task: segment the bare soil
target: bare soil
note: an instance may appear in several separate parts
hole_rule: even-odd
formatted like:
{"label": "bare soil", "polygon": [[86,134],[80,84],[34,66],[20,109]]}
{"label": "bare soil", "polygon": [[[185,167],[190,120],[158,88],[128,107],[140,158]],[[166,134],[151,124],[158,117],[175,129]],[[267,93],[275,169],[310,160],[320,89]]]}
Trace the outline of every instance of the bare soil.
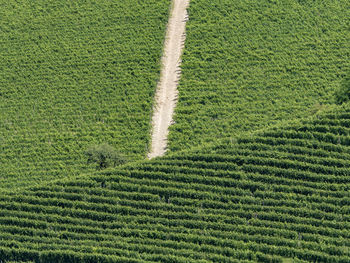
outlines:
{"label": "bare soil", "polygon": [[181,57],[184,46],[186,36],[185,31],[186,23],[188,19],[187,9],[189,5],[190,0],[173,0],[173,4],[167,28],[166,36],[162,60],[162,66],[160,80],[158,84],[155,99],[155,105],[153,110],[152,125],[152,136],[151,149],[147,157],[151,159],[155,157],[164,155],[167,148],[168,127],[173,123],[173,115],[177,100],[178,93],[177,88],[181,73]]}

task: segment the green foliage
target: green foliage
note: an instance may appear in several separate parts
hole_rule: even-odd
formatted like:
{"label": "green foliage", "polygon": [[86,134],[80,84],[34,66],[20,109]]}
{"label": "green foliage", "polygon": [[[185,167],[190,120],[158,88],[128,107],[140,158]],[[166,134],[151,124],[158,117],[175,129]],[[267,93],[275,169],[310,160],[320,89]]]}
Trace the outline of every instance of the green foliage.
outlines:
{"label": "green foliage", "polygon": [[125,163],[126,161],[117,150],[113,147],[105,143],[102,144],[90,146],[85,153],[87,157],[88,163],[95,163],[97,164],[99,169],[103,169],[109,167],[114,167],[121,164]]}
{"label": "green foliage", "polygon": [[350,100],[350,74],[348,74],[343,80],[340,89],[336,92],[335,97],[336,95],[336,102],[339,104],[346,102]]}
{"label": "green foliage", "polygon": [[165,157],[113,169],[107,169],[90,176],[85,175],[73,180],[63,180],[50,185],[46,184],[20,192],[0,196],[0,259],[5,260],[31,260],[35,262],[278,262],[350,262],[350,105],[344,105],[316,117],[311,121],[303,121],[287,126],[274,128],[248,136],[241,136],[234,142],[224,141],[208,149],[171,154]]}
{"label": "green foliage", "polygon": [[[47,184],[47,180],[77,175],[85,165],[86,157],[101,169],[118,164],[120,155],[108,144],[92,146],[83,154],[87,146],[102,141],[121,146],[120,154],[130,153],[130,159],[141,158],[148,144],[151,102],[159,70],[159,61],[169,1],[45,1],[4,1],[0,9],[1,22],[0,65],[0,123],[2,188],[18,182],[28,185],[36,179],[45,182],[24,190],[0,195],[0,260],[44,262],[305,262],[350,262],[350,104],[345,104],[334,111],[315,116],[313,120],[223,141],[208,149],[184,152],[113,169],[104,169],[90,176],[83,175],[73,180],[68,178]],[[349,18],[349,2],[344,0],[328,1],[263,1],[200,0],[191,2],[187,48],[185,52],[179,106],[171,135],[171,149],[175,149],[228,135],[236,137],[237,133],[266,125],[280,119],[310,114],[304,110],[321,99],[319,109],[329,98],[338,76],[349,62],[349,38],[344,21]],[[92,171],[93,164],[86,169]]]}
{"label": "green foliage", "polygon": [[0,34],[0,155],[1,170],[0,188],[11,188],[76,175],[80,173],[94,170],[94,165],[87,166],[84,151],[88,146],[102,141],[114,145],[119,145],[118,150],[130,160],[141,159],[146,156],[146,150],[149,143],[150,120],[154,91],[159,77],[160,63],[165,28],[168,18],[169,0],[123,0],[113,1],[109,0],[87,1],[54,0],[22,1],[0,1],[0,15],[1,19]]}
{"label": "green foliage", "polygon": [[333,95],[338,86],[339,79],[350,66],[350,33],[348,23],[350,15],[350,1],[346,0],[305,1],[289,0],[280,1],[262,0],[234,1],[230,0],[198,0],[191,2],[186,33],[186,43],[182,61],[182,73],[179,90],[179,99],[175,112],[175,124],[171,126],[169,138],[171,151],[176,151],[219,139],[272,125],[282,120],[307,116],[314,113],[314,105],[323,105],[334,102]]}

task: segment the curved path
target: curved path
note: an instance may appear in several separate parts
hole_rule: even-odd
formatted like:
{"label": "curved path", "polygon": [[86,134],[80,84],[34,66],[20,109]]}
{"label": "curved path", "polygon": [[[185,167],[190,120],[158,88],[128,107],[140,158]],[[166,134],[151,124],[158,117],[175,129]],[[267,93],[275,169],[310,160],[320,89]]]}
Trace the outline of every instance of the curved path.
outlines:
{"label": "curved path", "polygon": [[148,159],[164,155],[166,151],[167,145],[168,128],[173,122],[172,118],[177,100],[177,87],[181,72],[180,63],[181,65],[181,56],[186,36],[185,33],[185,28],[188,17],[187,10],[190,0],[173,0],[173,4],[167,28],[165,43],[162,60],[162,65],[160,81],[159,81],[155,97],[155,103],[152,120],[152,135],[151,150],[148,155]]}

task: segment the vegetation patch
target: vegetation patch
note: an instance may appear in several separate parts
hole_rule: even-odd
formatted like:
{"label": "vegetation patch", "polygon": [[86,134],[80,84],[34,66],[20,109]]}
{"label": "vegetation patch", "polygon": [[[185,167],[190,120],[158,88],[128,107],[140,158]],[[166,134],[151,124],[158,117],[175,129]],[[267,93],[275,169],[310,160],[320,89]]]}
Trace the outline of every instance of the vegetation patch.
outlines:
{"label": "vegetation patch", "polygon": [[120,165],[126,162],[125,158],[121,156],[121,154],[113,147],[105,143],[103,143],[104,144],[90,146],[85,152],[87,159],[88,163],[94,163],[96,164],[98,169],[104,169],[110,167],[114,167],[118,165]]}
{"label": "vegetation patch", "polygon": [[350,74],[348,74],[343,80],[339,89],[336,93],[336,102],[339,104],[346,102],[350,100]]}
{"label": "vegetation patch", "polygon": [[265,0],[234,1],[230,0],[197,0],[191,2],[187,26],[185,51],[182,60],[182,74],[179,88],[179,99],[176,109],[175,124],[170,127],[169,148],[175,151],[218,139],[268,126],[282,120],[307,116],[313,113],[314,105],[322,105],[334,102],[334,93],[338,88],[341,80],[350,66],[350,34],[349,30],[350,2],[346,0],[303,1],[291,0],[275,1]]}
{"label": "vegetation patch", "polygon": [[149,0],[145,1],[129,0],[70,1],[66,0],[60,1],[11,1],[1,1],[0,10],[1,23],[0,28],[0,155],[1,170],[0,188],[8,188],[70,176],[92,169],[94,165],[87,166],[84,152],[88,146],[105,142],[118,149],[130,160],[140,159],[146,156],[150,139],[150,120],[154,93],[159,76],[161,56],[169,6],[169,0]]}
{"label": "vegetation patch", "polygon": [[236,141],[225,141],[215,146],[197,151],[180,153],[115,169],[108,169],[91,176],[82,176],[74,180],[65,180],[49,185],[42,185],[16,194],[0,195],[0,259],[5,260],[31,260],[38,262],[239,262],[350,262],[350,218],[349,214],[350,200],[350,104],[316,117],[311,121],[304,121],[283,127],[278,127],[248,136],[239,137]]}
{"label": "vegetation patch", "polygon": [[[164,157],[144,160],[149,144],[151,110],[156,83],[159,77],[160,60],[170,0],[33,1],[25,0],[11,0],[0,3],[0,167],[0,262],[133,262],[209,262],[350,262],[350,110],[348,77],[340,84],[350,66],[350,36],[349,32],[350,2],[343,0],[193,0],[189,11],[188,40],[183,58],[183,76],[175,122],[170,133],[170,153]],[[339,105],[334,104],[334,92],[341,85],[342,89],[335,94]],[[280,122],[303,116],[307,118]],[[126,160],[139,160],[122,165]]]}

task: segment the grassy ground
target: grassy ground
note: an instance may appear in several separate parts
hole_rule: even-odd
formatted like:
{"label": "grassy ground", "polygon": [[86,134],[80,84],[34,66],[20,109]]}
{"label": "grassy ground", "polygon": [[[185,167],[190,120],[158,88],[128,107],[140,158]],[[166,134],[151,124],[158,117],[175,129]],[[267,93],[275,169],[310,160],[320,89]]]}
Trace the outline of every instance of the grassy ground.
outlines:
{"label": "grassy ground", "polygon": [[170,149],[174,151],[187,148],[220,138],[235,135],[271,125],[283,120],[311,115],[328,103],[333,103],[333,93],[338,87],[345,73],[350,66],[350,33],[349,28],[350,2],[345,0],[306,1],[288,0],[279,1],[261,0],[238,1],[226,0],[199,0],[191,2],[189,11],[190,19],[187,25],[187,37],[182,66],[183,70],[179,90],[179,100],[176,110],[175,124],[170,128]]}
{"label": "grassy ground", "polygon": [[0,1],[0,161],[1,167],[0,188],[29,184],[35,181],[42,181],[82,172],[87,166],[83,152],[89,145],[105,142],[117,148],[130,160],[144,158],[149,144],[150,120],[153,97],[159,75],[161,55],[170,2],[166,0],[135,1],[126,0],[116,1],[102,0],[97,2],[75,1],[23,1]]}

